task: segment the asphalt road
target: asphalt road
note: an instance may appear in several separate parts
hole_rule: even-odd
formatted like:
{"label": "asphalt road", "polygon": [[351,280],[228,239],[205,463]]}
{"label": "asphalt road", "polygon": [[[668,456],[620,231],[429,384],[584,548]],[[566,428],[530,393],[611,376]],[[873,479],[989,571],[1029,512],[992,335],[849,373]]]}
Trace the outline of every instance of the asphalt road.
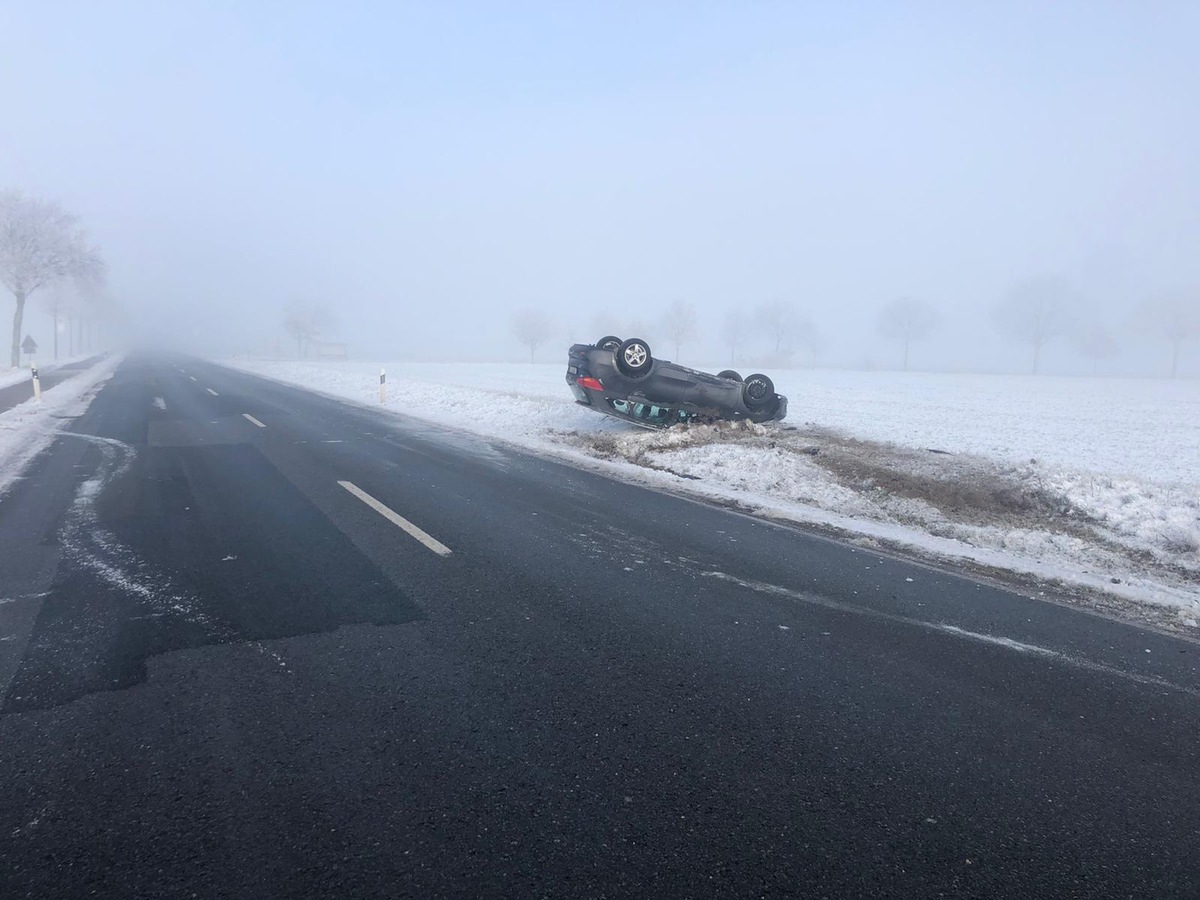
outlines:
{"label": "asphalt road", "polygon": [[0,897],[384,897],[1200,897],[1200,676],[1195,645],[523,454],[472,436],[324,398],[194,360],[137,358],[124,363],[90,408],[0,503]]}

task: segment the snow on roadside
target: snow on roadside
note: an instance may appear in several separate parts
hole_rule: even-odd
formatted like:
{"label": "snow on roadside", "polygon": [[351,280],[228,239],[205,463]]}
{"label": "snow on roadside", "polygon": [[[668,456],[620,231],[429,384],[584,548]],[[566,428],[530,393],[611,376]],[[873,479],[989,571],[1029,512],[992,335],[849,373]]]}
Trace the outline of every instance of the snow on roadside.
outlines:
{"label": "snow on roadside", "polygon": [[35,456],[51,444],[59,432],[75,417],[83,414],[100,388],[111,376],[121,361],[121,356],[113,355],[99,362],[94,366],[44,392],[42,401],[29,400],[0,414],[0,496],[18,479]]}
{"label": "snow on roadside", "polygon": [[[969,409],[970,392],[956,376],[921,375],[896,389],[897,373],[824,373],[825,388],[814,388],[815,373],[784,373],[776,380],[800,424],[692,427],[649,433],[575,405],[564,384],[562,366],[388,364],[389,410],[469,430],[619,474],[624,478],[715,499],[767,517],[822,525],[891,545],[904,545],[934,556],[1060,582],[1076,589],[1175,609],[1183,626],[1200,619],[1200,452],[1200,415],[1191,416],[1196,387],[1151,382],[1120,385],[1063,378],[1061,384],[993,376]],[[378,407],[378,367],[360,363],[307,363],[238,360],[230,366]],[[841,378],[848,385],[835,414],[831,384]],[[1152,435],[1130,424],[1148,413],[1156,425]],[[826,391],[825,407],[812,400]]]}
{"label": "snow on roadside", "polygon": [[[28,367],[9,368],[0,368],[0,389],[24,382],[29,382],[32,377]],[[91,358],[98,354],[92,353],[69,357],[65,357],[57,361],[43,365],[39,365],[39,373],[44,375],[64,366]]]}

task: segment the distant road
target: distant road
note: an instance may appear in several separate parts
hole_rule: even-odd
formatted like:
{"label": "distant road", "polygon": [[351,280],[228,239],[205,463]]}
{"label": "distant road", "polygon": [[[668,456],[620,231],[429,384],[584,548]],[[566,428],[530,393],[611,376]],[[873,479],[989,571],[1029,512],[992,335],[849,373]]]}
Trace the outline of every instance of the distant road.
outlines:
{"label": "distant road", "polygon": [[1198,646],[539,458],[467,434],[343,403],[192,359],[127,359],[88,410],[0,504],[0,896],[229,897],[1200,897],[1200,678]]}

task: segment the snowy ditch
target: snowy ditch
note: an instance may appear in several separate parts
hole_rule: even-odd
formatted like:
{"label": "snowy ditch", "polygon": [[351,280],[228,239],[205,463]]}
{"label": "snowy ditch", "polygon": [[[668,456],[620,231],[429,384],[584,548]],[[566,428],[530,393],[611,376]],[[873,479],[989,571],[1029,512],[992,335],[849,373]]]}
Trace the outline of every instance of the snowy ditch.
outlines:
{"label": "snowy ditch", "polygon": [[[1200,629],[1200,387],[1161,382],[1121,383],[991,376],[903,376],[897,373],[782,373],[775,381],[796,414],[791,421],[763,426],[725,423],[650,433],[577,407],[564,387],[562,366],[390,364],[388,409],[472,431],[649,485],[711,499],[774,520],[816,525],[868,546],[899,549],[1022,583],[1031,594],[1051,591],[1069,600],[1181,630]],[[233,367],[377,407],[379,364],[238,361]]]}

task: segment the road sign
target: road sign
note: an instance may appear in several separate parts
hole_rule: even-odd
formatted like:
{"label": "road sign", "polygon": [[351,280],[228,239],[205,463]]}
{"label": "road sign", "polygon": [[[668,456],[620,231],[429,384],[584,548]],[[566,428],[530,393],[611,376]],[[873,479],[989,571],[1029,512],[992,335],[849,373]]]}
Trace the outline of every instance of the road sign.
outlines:
{"label": "road sign", "polygon": [[37,349],[37,344],[30,335],[27,335],[21,346],[24,353],[29,354],[35,353]]}

